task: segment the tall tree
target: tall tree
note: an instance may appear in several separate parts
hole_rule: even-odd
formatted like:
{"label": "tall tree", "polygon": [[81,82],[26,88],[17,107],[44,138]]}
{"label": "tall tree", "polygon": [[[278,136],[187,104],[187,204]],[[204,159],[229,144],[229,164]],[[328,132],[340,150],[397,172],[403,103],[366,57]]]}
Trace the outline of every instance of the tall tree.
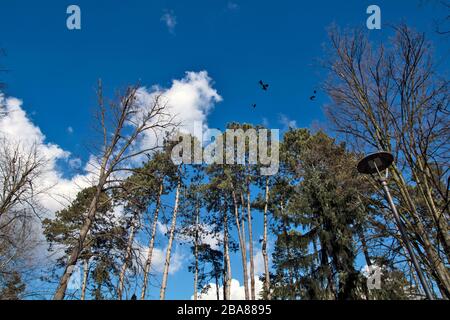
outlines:
{"label": "tall tree", "polygon": [[180,237],[185,238],[191,245],[191,249],[194,259],[193,263],[188,268],[194,275],[194,300],[197,300],[198,296],[198,289],[203,282],[200,278],[205,276],[200,271],[200,252],[203,242],[203,238],[211,233],[207,229],[203,223],[201,215],[201,211],[203,206],[203,179],[204,179],[202,167],[203,166],[197,165],[192,168],[193,171],[190,175],[188,185],[184,189],[180,201],[180,217],[182,220],[179,232]]}
{"label": "tall tree", "polygon": [[230,217],[229,210],[232,206],[230,197],[226,191],[228,187],[224,167],[220,165],[211,165],[206,168],[206,172],[209,180],[206,186],[207,193],[205,193],[206,209],[209,214],[208,216],[210,225],[214,226],[216,233],[221,232],[222,233],[223,263],[223,274],[222,278],[223,284],[223,300],[230,300],[231,294],[231,281],[232,277],[231,272],[231,262],[230,255],[232,250],[234,250],[234,245],[230,236],[230,230],[229,219]]}
{"label": "tall tree", "polygon": [[[284,294],[292,299],[300,297],[314,299],[356,299],[360,297],[360,274],[355,268],[356,249],[353,244],[357,226],[364,216],[358,196],[358,191],[361,186],[355,167],[355,157],[345,151],[345,145],[336,145],[333,140],[321,132],[314,135],[303,129],[297,130],[292,129],[285,134],[282,147],[283,159],[290,175],[296,183],[290,187],[294,192],[290,195],[289,200],[283,208],[284,212],[276,215],[281,221],[274,259],[277,272],[282,272],[286,265],[287,277],[294,277],[288,283],[285,293],[278,289],[277,295]],[[277,278],[282,278],[284,274]]]}
{"label": "tall tree", "polygon": [[414,240],[413,245],[428,276],[434,280],[442,295],[450,299],[450,274],[447,267],[450,255],[450,233],[448,228],[449,214],[449,182],[448,176],[449,164],[448,152],[449,130],[449,81],[444,77],[440,77],[433,61],[430,45],[424,35],[413,31],[404,25],[395,28],[395,35],[387,45],[369,46],[367,37],[361,31],[343,32],[333,28],[330,33],[331,47],[326,64],[330,71],[330,78],[324,87],[334,102],[327,112],[339,132],[344,133],[350,145],[361,151],[385,150],[394,154],[396,161],[390,169],[392,185],[405,228]]}
{"label": "tall tree", "polygon": [[169,230],[169,234],[168,245],[167,245],[165,261],[161,286],[160,295],[160,300],[164,300],[166,291],[168,277],[170,265],[172,247],[174,242],[176,229],[177,225],[177,217],[178,213],[179,205],[180,194],[182,186],[182,174],[180,168],[178,172],[176,191],[175,189],[175,197],[170,226]]}
{"label": "tall tree", "polygon": [[121,96],[118,102],[109,104],[109,109],[104,105],[102,87],[100,82],[99,89],[98,110],[99,130],[102,136],[97,176],[96,191],[90,204],[88,213],[80,231],[77,244],[71,251],[62,276],[54,296],[55,301],[64,299],[69,279],[74,268],[85,245],[85,241],[96,215],[99,199],[105,188],[113,186],[117,181],[116,173],[129,170],[133,159],[157,149],[158,145],[139,148],[146,132],[150,131],[157,134],[162,133],[173,128],[175,124],[173,119],[168,111],[168,105],[161,103],[159,96],[149,103],[144,99],[139,99],[138,86],[131,87],[126,90],[125,94]]}
{"label": "tall tree", "polygon": [[162,196],[172,191],[175,187],[178,181],[178,177],[177,175],[178,169],[176,165],[174,165],[170,158],[170,149],[167,145],[165,150],[155,153],[150,160],[145,166],[140,174],[144,180],[144,181],[141,185],[145,186],[146,193],[151,199],[155,203],[151,220],[150,236],[147,251],[147,255],[144,266],[144,272],[141,293],[141,300],[144,300],[147,291],[148,279],[151,267],[154,247],[156,238],[158,220],[162,204]]}

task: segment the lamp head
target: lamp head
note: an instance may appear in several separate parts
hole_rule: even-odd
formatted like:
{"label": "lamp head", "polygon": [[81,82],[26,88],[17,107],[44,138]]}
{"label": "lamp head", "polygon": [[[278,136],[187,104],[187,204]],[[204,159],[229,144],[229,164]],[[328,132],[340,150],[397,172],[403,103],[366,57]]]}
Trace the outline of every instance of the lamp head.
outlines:
{"label": "lamp head", "polygon": [[372,174],[383,171],[389,167],[393,163],[394,159],[393,155],[391,153],[382,151],[382,152],[373,153],[360,160],[357,166],[358,172],[365,174]]}

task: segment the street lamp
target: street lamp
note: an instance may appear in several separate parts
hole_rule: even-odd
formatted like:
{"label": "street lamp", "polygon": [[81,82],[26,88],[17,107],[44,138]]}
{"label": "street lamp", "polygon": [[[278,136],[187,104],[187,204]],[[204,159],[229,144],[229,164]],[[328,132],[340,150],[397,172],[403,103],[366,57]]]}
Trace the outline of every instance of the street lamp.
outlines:
{"label": "street lamp", "polygon": [[389,190],[387,180],[387,170],[385,177],[380,173],[388,168],[394,162],[394,158],[391,153],[382,151],[382,152],[373,153],[360,160],[357,166],[358,172],[371,175],[378,174],[378,180],[381,184],[385,192],[388,201],[393,213],[395,221],[400,232],[401,237],[405,245],[426,295],[429,300],[434,300],[431,291],[426,281],[411,245],[396,208]]}

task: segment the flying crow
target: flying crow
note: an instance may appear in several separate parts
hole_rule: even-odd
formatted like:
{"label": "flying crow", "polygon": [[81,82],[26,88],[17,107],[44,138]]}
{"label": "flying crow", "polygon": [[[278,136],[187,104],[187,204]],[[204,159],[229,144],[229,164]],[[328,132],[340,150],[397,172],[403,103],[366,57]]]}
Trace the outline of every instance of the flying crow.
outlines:
{"label": "flying crow", "polygon": [[267,91],[269,86],[269,84],[265,84],[261,79],[259,82],[259,83],[262,89],[262,90]]}

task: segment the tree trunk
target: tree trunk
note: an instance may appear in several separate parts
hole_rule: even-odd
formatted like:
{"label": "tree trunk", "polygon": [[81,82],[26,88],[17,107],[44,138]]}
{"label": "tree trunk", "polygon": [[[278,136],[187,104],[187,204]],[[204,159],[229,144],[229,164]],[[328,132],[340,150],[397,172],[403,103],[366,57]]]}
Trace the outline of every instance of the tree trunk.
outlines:
{"label": "tree trunk", "polygon": [[288,262],[289,283],[291,295],[291,299],[295,301],[296,295],[294,285],[295,276],[291,265],[292,261],[292,257],[289,238],[288,228],[288,224],[287,219],[284,215],[284,207],[283,202],[280,202],[281,217],[282,221],[282,226],[283,234],[285,238],[286,254],[288,258],[289,264]]}
{"label": "tree trunk", "polygon": [[132,248],[134,242],[135,226],[135,219],[133,219],[132,224],[130,228],[130,232],[126,250],[126,253],[123,265],[122,264],[121,271],[119,277],[119,282],[117,290],[117,296],[118,300],[122,300],[122,295],[124,284],[126,272],[127,269],[131,258]]}
{"label": "tree trunk", "polygon": [[[442,246],[446,254],[448,260],[450,260],[450,233],[448,229],[448,222],[445,216],[445,211],[441,212],[437,208],[432,193],[432,189],[428,181],[428,177],[426,173],[430,174],[428,168],[425,169],[420,156],[417,160],[417,164],[420,170],[417,170],[420,172],[414,174],[418,187],[421,192],[427,206],[428,210],[431,214],[435,223],[436,227],[438,231],[438,238],[441,240]],[[419,174],[422,176],[422,179],[419,178]],[[413,174],[416,170],[413,170]]]}
{"label": "tree trunk", "polygon": [[89,259],[85,259],[84,261],[83,274],[83,279],[81,291],[81,300],[84,301],[86,292],[88,279],[89,269]]}
{"label": "tree trunk", "polygon": [[364,232],[363,230],[358,232],[358,235],[360,239],[362,247],[362,250],[368,267],[372,266],[372,264],[369,253],[365,236]]}
{"label": "tree trunk", "polygon": [[248,276],[247,265],[246,249],[245,240],[245,234],[242,229],[239,214],[238,201],[237,203],[236,194],[234,190],[233,189],[232,193],[234,208],[235,217],[238,235],[240,251],[241,251],[241,257],[243,268],[244,288],[245,300],[249,300]]}
{"label": "tree trunk", "polygon": [[266,294],[266,299],[271,300],[270,286],[270,282],[269,265],[267,248],[268,220],[268,213],[269,191],[269,183],[268,178],[266,178],[265,189],[265,204],[264,209],[263,228],[263,232],[262,253],[264,262],[265,278],[264,286]]}
{"label": "tree trunk", "polygon": [[250,186],[247,179],[247,204],[248,224],[249,244],[250,266],[250,272],[251,294],[251,300],[255,300],[256,299],[255,288],[255,284],[254,263],[253,245],[252,224],[252,216],[251,212],[250,193]]}
{"label": "tree trunk", "polygon": [[224,230],[224,240],[223,238],[224,245],[223,243],[224,249],[224,275],[223,279],[224,285],[223,292],[224,290],[224,300],[230,300],[231,296],[230,288],[231,286],[231,264],[229,252],[229,245],[228,222],[228,209],[225,205],[224,216],[223,215]]}
{"label": "tree trunk", "polygon": [[216,291],[216,296],[217,300],[220,300],[220,294],[219,283],[219,279],[216,275],[215,279]]}
{"label": "tree trunk", "polygon": [[427,256],[423,257],[420,251],[418,251],[421,258],[425,260],[424,263],[428,262],[434,271],[435,275],[435,279],[442,287],[445,291],[445,296],[450,299],[450,276],[449,272],[443,263],[431,242],[425,230],[425,227],[419,218],[413,201],[410,196],[405,182],[401,173],[394,164],[393,167],[393,179],[399,188],[402,197],[410,210],[410,213],[414,220],[414,225],[412,226],[422,240],[424,250]]}
{"label": "tree trunk", "polygon": [[102,170],[100,174],[101,178],[97,186],[95,195],[91,202],[86,219],[80,231],[80,232],[77,244],[72,250],[66,265],[66,267],[61,278],[58,286],[53,298],[55,300],[62,300],[64,299],[68,283],[68,282],[77,263],[79,257],[84,247],[84,243],[91,226],[95,218],[98,202],[104,185],[106,181],[106,177],[103,170]]}
{"label": "tree trunk", "polygon": [[148,277],[150,270],[152,259],[152,255],[156,236],[156,232],[159,213],[162,193],[163,193],[163,183],[161,183],[159,192],[153,217],[151,236],[149,243],[147,256],[144,269],[143,278],[143,282],[141,292],[141,300],[144,300],[145,298],[148,282]]}
{"label": "tree trunk", "polygon": [[195,262],[194,283],[194,300],[197,300],[198,296],[198,281],[199,265],[198,256],[199,236],[199,224],[200,212],[198,207],[197,205],[196,212],[196,226],[195,237],[194,254]]}
{"label": "tree trunk", "polygon": [[165,300],[165,294],[167,285],[168,275],[170,265],[171,253],[173,242],[175,234],[177,216],[179,201],[179,196],[181,185],[181,178],[179,178],[178,184],[176,190],[175,203],[173,211],[171,226],[170,231],[169,240],[166,253],[165,264],[162,281],[160,293],[160,300]]}

